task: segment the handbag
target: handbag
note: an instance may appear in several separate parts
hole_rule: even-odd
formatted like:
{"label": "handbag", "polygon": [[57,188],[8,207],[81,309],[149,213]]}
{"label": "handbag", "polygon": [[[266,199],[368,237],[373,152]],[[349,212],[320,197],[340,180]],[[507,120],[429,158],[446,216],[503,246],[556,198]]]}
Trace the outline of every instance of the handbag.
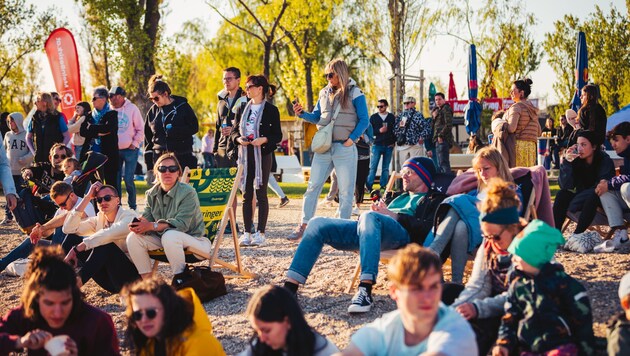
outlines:
{"label": "handbag", "polygon": [[340,104],[338,104],[336,108],[330,123],[316,132],[312,140],[311,146],[311,150],[316,153],[323,153],[327,152],[330,148],[332,144],[332,139],[334,123],[336,119],[340,109]]}
{"label": "handbag", "polygon": [[221,296],[227,294],[224,276],[219,272],[213,271],[207,266],[193,266],[187,265],[184,271],[174,276],[171,285],[177,290],[187,288],[191,288],[195,291],[201,302],[206,302]]}

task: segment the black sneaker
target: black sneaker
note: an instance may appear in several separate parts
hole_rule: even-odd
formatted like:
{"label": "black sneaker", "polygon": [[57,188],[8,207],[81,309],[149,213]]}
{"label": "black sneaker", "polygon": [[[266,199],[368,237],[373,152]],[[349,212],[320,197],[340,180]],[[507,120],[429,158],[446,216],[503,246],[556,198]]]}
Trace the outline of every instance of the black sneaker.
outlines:
{"label": "black sneaker", "polygon": [[281,198],[281,200],[277,206],[277,208],[281,208],[285,206],[289,203],[289,201],[288,197],[285,196],[284,198]]}
{"label": "black sneaker", "polygon": [[358,290],[352,299],[351,305],[348,308],[348,313],[363,313],[371,311],[371,305],[373,304],[373,300],[370,294],[369,295],[365,287],[359,286]]}

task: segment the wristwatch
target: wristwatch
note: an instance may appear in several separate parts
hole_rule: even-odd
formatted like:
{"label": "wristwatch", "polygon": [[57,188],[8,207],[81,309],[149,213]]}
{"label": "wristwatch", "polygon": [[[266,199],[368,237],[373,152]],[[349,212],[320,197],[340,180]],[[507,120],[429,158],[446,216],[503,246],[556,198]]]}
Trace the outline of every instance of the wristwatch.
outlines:
{"label": "wristwatch", "polygon": [[155,231],[159,230],[158,229],[158,222],[154,222],[153,225],[154,232]]}

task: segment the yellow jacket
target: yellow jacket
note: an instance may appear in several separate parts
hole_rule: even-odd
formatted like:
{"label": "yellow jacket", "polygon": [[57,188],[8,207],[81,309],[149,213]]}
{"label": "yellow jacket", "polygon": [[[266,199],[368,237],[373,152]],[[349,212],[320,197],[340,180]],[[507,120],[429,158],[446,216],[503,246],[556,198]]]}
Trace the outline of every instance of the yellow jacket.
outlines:
{"label": "yellow jacket", "polygon": [[[180,335],[167,340],[166,347],[167,355],[178,355],[195,356],[199,355],[218,356],[226,355],[221,345],[212,333],[212,325],[199,299],[191,287],[178,291],[179,295],[193,304],[194,311],[193,318],[193,324]],[[154,352],[154,340],[150,339],[147,343],[145,348],[139,351],[139,356],[153,356]]]}

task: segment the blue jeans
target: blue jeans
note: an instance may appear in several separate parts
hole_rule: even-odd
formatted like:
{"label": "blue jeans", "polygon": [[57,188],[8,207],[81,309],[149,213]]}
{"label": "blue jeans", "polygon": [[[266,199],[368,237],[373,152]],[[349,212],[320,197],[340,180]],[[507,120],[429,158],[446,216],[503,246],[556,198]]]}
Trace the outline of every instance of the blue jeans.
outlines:
{"label": "blue jeans", "polygon": [[408,233],[394,218],[371,211],[362,214],[358,221],[319,217],[313,218],[306,228],[286,276],[304,285],[325,243],[338,250],[353,251],[359,250],[361,265],[361,280],[369,280],[376,281],[380,256],[380,251],[401,248],[411,241]]}
{"label": "blue jeans", "polygon": [[440,143],[436,143],[437,158],[439,163],[438,172],[445,173],[451,173],[449,150],[450,148],[447,142]]}
{"label": "blue jeans", "polygon": [[[138,159],[138,153],[139,149],[124,149],[119,151],[119,167],[117,181],[118,183],[117,188],[120,196],[122,197],[122,190],[121,181],[124,180],[128,197],[128,204],[130,208],[135,210],[137,208],[136,199],[136,189],[134,179],[134,175]],[[124,165],[124,172],[123,169],[123,163]]]}
{"label": "blue jeans", "polygon": [[371,191],[373,186],[379,161],[382,155],[382,160],[380,182],[380,187],[383,188],[387,185],[389,178],[389,167],[392,159],[393,147],[376,145],[373,145],[371,149],[371,154],[370,169],[369,174],[367,180],[367,188]]}
{"label": "blue jeans", "polygon": [[315,153],[313,158],[310,177],[304,197],[302,211],[302,223],[307,224],[315,214],[318,198],[325,182],[334,167],[336,171],[339,189],[339,216],[343,219],[350,219],[352,210],[353,199],[355,187],[358,156],[356,146],[354,145],[346,147],[341,143],[334,142],[329,151],[321,154]]}
{"label": "blue jeans", "polygon": [[[3,271],[11,263],[19,259],[28,257],[31,253],[34,247],[29,238],[27,237],[24,241],[10,252],[4,257],[0,259],[0,271]],[[67,235],[62,232],[62,228],[60,227],[55,230],[52,236],[51,240],[40,240],[39,244],[43,245],[60,244],[64,247],[65,252],[68,253],[71,247],[81,242],[82,238],[74,234]]]}

